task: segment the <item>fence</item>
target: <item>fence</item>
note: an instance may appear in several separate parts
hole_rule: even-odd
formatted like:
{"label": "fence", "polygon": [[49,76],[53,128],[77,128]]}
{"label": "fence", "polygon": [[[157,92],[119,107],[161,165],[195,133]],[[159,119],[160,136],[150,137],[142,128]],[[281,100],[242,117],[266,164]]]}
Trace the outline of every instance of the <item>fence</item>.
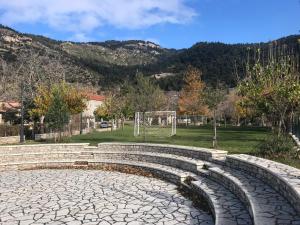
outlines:
{"label": "fence", "polygon": [[39,140],[54,139],[54,138],[60,136],[58,135],[67,136],[78,135],[82,129],[83,133],[88,133],[93,127],[94,129],[94,121],[87,117],[85,117],[81,118],[80,115],[75,115],[71,117],[69,124],[65,125],[61,131],[61,133],[58,133],[58,131],[54,130],[47,124],[37,124],[34,128],[34,138],[35,140]]}
{"label": "fence", "polygon": [[292,130],[292,135],[293,133],[296,137],[300,138],[300,117],[298,114],[296,117],[295,115],[293,119]]}
{"label": "fence", "polygon": [[16,136],[20,135],[19,134],[19,126],[17,125],[13,125],[1,124],[0,127],[0,137]]}
{"label": "fence", "polygon": [[178,115],[177,118],[177,124],[180,125],[187,125],[185,126],[192,125],[197,125],[195,126],[203,125],[207,124],[208,119],[207,116],[199,115]]}

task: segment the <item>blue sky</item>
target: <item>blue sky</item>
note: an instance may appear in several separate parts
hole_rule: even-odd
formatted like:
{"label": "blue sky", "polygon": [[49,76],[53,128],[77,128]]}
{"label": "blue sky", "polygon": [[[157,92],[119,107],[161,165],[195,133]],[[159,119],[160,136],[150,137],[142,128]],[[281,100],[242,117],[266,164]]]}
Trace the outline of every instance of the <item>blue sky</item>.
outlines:
{"label": "blue sky", "polygon": [[21,32],[38,34],[61,40],[84,41],[124,40],[139,39],[152,41],[169,48],[187,48],[200,41],[218,41],[228,43],[238,43],[267,41],[293,34],[299,34],[300,26],[300,0],[8,0],[0,0],[0,23],[11,27]]}

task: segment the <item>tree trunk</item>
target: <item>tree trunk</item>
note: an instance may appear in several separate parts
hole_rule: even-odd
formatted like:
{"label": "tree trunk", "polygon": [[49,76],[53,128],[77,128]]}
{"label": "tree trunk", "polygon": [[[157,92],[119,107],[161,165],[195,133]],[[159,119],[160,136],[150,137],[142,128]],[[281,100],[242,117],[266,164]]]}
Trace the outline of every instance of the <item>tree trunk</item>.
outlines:
{"label": "tree trunk", "polygon": [[62,129],[59,129],[59,140],[57,141],[61,142],[62,138]]}
{"label": "tree trunk", "polygon": [[52,131],[52,128],[50,131],[51,134],[53,132],[54,137],[54,141],[56,144],[57,140],[57,136],[56,133],[57,135],[57,130],[55,128],[54,131]]}
{"label": "tree trunk", "polygon": [[277,133],[278,132],[277,134],[278,138],[281,134],[282,121],[280,118],[279,122],[278,129]]}
{"label": "tree trunk", "polygon": [[122,132],[124,130],[124,126],[125,120],[122,116],[122,122],[121,120],[122,126]]}
{"label": "tree trunk", "polygon": [[41,116],[40,119],[40,133],[43,134],[45,133],[45,129],[44,124],[45,116]]}
{"label": "tree trunk", "polygon": [[214,131],[213,144],[213,148],[216,148],[217,146],[217,131],[216,116],[216,111],[214,108],[213,115]]}
{"label": "tree trunk", "polygon": [[34,139],[35,141],[35,128],[36,124],[34,120],[33,119],[33,124],[31,136],[33,141]]}
{"label": "tree trunk", "polygon": [[293,116],[294,118],[293,113],[294,112],[290,113],[290,115],[288,117],[288,127],[287,132],[289,133],[293,133]]}
{"label": "tree trunk", "polygon": [[185,115],[186,119],[186,127],[188,127],[188,122],[187,115]]}
{"label": "tree trunk", "polygon": [[146,125],[145,112],[143,112],[143,134],[144,132],[143,136],[143,140],[145,143],[146,139]]}

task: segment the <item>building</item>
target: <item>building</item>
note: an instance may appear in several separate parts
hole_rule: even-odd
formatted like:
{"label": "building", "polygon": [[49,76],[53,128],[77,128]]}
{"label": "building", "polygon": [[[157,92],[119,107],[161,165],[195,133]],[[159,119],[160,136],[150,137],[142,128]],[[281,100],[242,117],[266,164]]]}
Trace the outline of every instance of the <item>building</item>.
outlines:
{"label": "building", "polygon": [[[5,122],[10,122],[14,119],[18,118],[21,106],[22,105],[18,102],[14,101],[0,101],[0,124],[2,124]],[[8,121],[4,121],[4,118],[7,118]]]}
{"label": "building", "polygon": [[105,96],[92,94],[88,94],[87,97],[88,97],[87,106],[84,112],[83,113],[83,118],[86,118],[88,123],[88,126],[89,128],[91,124],[95,129],[95,117],[94,113],[97,108],[102,105],[105,99]]}

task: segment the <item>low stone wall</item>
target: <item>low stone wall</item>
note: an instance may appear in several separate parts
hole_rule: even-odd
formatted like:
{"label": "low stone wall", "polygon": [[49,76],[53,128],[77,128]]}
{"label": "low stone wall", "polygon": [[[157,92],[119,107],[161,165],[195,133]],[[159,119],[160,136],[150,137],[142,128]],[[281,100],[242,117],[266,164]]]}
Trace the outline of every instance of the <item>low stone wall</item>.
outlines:
{"label": "low stone wall", "polygon": [[195,162],[194,161],[196,160],[190,159],[182,159],[179,157],[161,155],[145,153],[144,154],[133,152],[124,153],[122,152],[93,152],[93,156],[94,160],[100,159],[111,160],[125,160],[142,162],[146,162],[155,163],[163,165],[171,166],[196,173],[198,168],[199,169],[203,167],[203,163]]}
{"label": "low stone wall", "polygon": [[[47,133],[39,134],[35,134],[35,139],[36,141],[51,140],[59,137],[59,133],[54,133],[55,132],[51,133]],[[69,132],[63,132],[62,135],[64,137],[66,137],[74,135],[79,135],[80,133],[81,132],[77,130],[73,130],[71,135]],[[83,131],[82,129],[82,134],[86,134],[91,132],[93,130],[91,129],[84,129]]]}
{"label": "low stone wall", "polygon": [[3,164],[7,163],[32,162],[41,162],[48,161],[63,160],[67,160],[74,161],[79,159],[81,155],[81,152],[55,152],[49,153],[42,152],[38,153],[28,153],[8,154],[0,154],[0,163]]}
{"label": "low stone wall", "polygon": [[171,145],[159,144],[137,143],[99,143],[98,146],[99,150],[106,151],[137,151],[152,152],[165,153],[184,156],[187,157],[209,161],[216,160],[224,160],[227,154],[227,151],[217,150],[213,149],[201,148],[185,146]]}
{"label": "low stone wall", "polygon": [[84,151],[84,147],[86,147],[90,144],[86,143],[77,143],[79,144],[73,143],[75,144],[43,144],[23,145],[16,145],[0,146],[0,154],[14,154],[35,153],[42,153],[61,152],[73,152]]}
{"label": "low stone wall", "polygon": [[15,144],[20,142],[20,136],[8,136],[6,137],[0,137],[0,145],[3,144]]}
{"label": "low stone wall", "polygon": [[180,185],[184,182],[187,177],[187,175],[183,174],[179,174],[169,172],[171,171],[166,171],[161,169],[157,167],[153,167],[135,164],[129,163],[119,163],[111,162],[113,163],[107,162],[92,162],[88,164],[92,166],[105,166],[110,165],[120,167],[125,167],[123,168],[129,167],[142,170],[142,171],[150,173],[162,179],[178,185]]}
{"label": "low stone wall", "polygon": [[245,171],[267,183],[273,188],[283,195],[292,205],[300,214],[300,170],[296,169],[296,168],[269,160],[248,155],[242,154],[240,155],[231,155],[227,156],[226,160],[226,164],[231,167]]}

